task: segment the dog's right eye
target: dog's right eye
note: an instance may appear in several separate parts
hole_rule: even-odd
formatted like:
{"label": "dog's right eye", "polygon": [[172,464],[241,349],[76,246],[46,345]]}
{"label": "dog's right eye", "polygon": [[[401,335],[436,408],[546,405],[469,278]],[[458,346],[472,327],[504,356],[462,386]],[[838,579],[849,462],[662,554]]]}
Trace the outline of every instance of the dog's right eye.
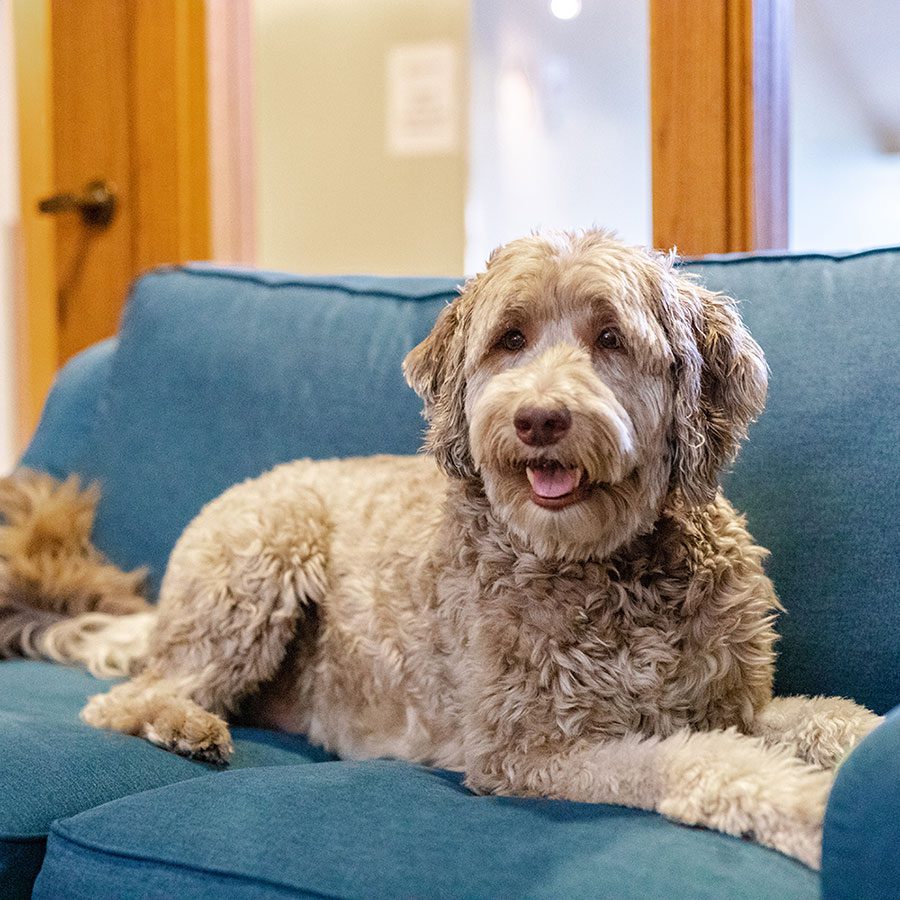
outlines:
{"label": "dog's right eye", "polygon": [[522,332],[516,329],[511,329],[503,334],[498,342],[498,346],[510,352],[517,352],[521,350],[525,347],[526,341],[525,337]]}

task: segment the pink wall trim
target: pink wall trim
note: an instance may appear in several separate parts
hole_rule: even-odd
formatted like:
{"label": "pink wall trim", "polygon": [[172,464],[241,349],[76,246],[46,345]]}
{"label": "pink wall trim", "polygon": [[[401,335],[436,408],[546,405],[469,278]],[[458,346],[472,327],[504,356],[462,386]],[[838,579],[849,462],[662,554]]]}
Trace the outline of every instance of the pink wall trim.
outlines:
{"label": "pink wall trim", "polygon": [[252,0],[207,0],[207,61],[208,69],[211,220],[213,260],[226,263],[254,264],[256,255],[256,164],[254,118],[253,25]]}

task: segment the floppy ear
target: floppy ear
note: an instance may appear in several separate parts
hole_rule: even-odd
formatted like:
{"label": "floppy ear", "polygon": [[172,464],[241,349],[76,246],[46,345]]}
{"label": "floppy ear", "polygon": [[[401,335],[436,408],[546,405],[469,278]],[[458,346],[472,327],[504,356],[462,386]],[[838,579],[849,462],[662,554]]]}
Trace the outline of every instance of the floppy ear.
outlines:
{"label": "floppy ear", "polygon": [[403,371],[408,383],[424,401],[424,416],[429,425],[424,448],[432,453],[439,464],[452,477],[466,478],[475,476],[475,469],[469,446],[467,421],[465,413],[465,386],[464,369],[466,336],[468,329],[468,302],[466,292],[442,311],[428,336],[408,354],[403,363]]}
{"label": "floppy ear", "polygon": [[675,290],[664,301],[670,312],[670,338],[676,358],[676,393],[672,435],[672,469],[670,489],[678,488],[688,506],[698,506],[710,502],[715,495],[720,471],[733,461],[750,424],[763,411],[767,389],[767,368],[762,351],[742,323],[733,300],[702,288],[688,275],[670,272]]}

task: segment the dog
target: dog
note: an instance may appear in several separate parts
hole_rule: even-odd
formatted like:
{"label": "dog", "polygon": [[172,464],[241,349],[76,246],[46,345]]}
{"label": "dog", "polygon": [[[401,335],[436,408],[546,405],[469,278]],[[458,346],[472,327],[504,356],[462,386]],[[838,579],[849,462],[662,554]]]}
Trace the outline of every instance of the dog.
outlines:
{"label": "dog", "polygon": [[835,698],[772,698],[776,615],[781,607],[744,520],[722,495],[717,482],[765,404],[767,370],[762,351],[742,324],[735,304],[679,270],[672,256],[626,245],[604,230],[533,235],[500,247],[403,362],[406,379],[423,400],[428,429],[424,456],[292,462],[231,488],[203,508],[173,548],[157,609],[121,616],[96,611],[42,627],[33,652],[132,679],[90,699],[81,716],[90,725],[138,736],[184,756],[224,765],[232,751],[228,721],[298,732],[343,758],[393,757],[462,771],[473,792],[618,804],[656,811],[675,821],[748,837],[818,868],[824,812],[836,765],[881,719],[851,701]]}

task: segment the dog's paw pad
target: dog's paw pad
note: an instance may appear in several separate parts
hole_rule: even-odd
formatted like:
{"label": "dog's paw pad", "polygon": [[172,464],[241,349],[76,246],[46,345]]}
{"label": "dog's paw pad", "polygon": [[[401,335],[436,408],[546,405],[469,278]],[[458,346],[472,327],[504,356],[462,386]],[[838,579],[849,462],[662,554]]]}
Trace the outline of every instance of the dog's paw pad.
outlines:
{"label": "dog's paw pad", "polygon": [[219,717],[204,710],[198,710],[179,715],[168,715],[161,717],[156,721],[145,725],[142,736],[151,743],[187,758],[220,766],[226,765],[233,751],[233,746],[226,723]]}
{"label": "dog's paw pad", "polygon": [[183,701],[180,705],[167,707],[150,721],[145,723],[141,735],[152,744],[182,756],[222,766],[226,764],[234,748],[225,722],[218,716],[189,701]]}
{"label": "dog's paw pad", "polygon": [[229,742],[229,746],[212,746],[205,748],[190,748],[183,750],[178,747],[174,748],[174,752],[194,760],[220,767],[224,767],[228,765],[233,749]]}

